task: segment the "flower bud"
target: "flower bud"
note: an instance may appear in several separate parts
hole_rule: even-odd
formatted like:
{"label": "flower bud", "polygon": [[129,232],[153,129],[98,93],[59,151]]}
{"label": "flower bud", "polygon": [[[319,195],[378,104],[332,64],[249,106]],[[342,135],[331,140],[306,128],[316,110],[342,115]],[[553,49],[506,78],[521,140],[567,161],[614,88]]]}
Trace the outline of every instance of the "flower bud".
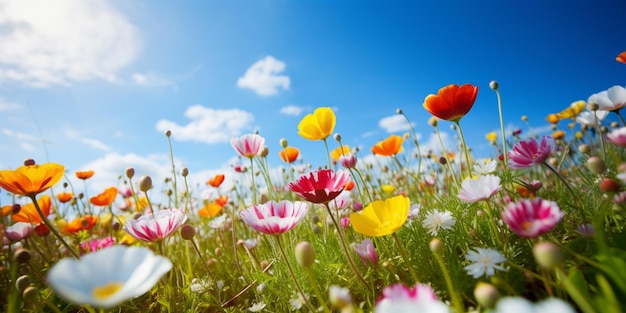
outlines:
{"label": "flower bud", "polygon": [[196,229],[191,225],[187,224],[183,224],[180,230],[181,236],[184,240],[192,240],[196,233]]}
{"label": "flower bud", "polygon": [[33,301],[36,297],[37,297],[38,293],[36,288],[32,286],[28,286],[22,293],[22,297],[25,302]]}
{"label": "flower bud", "polygon": [[524,114],[521,118],[521,120],[525,122],[528,121],[528,117],[525,115]]}
{"label": "flower bud", "polygon": [[442,251],[443,247],[443,243],[439,239],[435,238],[434,239],[433,238],[429,244],[429,247],[432,252],[436,254],[440,254]]}
{"label": "flower bud", "polygon": [[314,263],[315,259],[315,254],[312,245],[306,241],[302,241],[297,244],[295,248],[295,256],[298,263],[303,267],[308,268]]}
{"label": "flower bud", "polygon": [[492,90],[498,90],[499,86],[498,82],[494,80],[490,82],[489,85]]}
{"label": "flower bud", "polygon": [[183,177],[187,177],[189,173],[189,172],[188,168],[185,167],[181,169],[181,176]]}
{"label": "flower bud", "polygon": [[403,113],[402,109],[398,108],[397,110],[396,108],[396,113],[402,115],[400,114],[404,114]]}
{"label": "flower bud", "polygon": [[438,118],[433,116],[434,117],[429,118],[428,123],[430,125],[434,127],[437,127],[438,123]]}
{"label": "flower bud", "polygon": [[21,264],[23,264],[27,263],[31,260],[32,256],[31,252],[29,250],[23,249],[19,249],[21,250],[16,251],[13,256],[15,260],[16,261]]}
{"label": "flower bud", "polygon": [[140,191],[145,192],[146,192],[152,188],[152,181],[150,176],[145,175],[140,178],[138,183],[139,189]]}
{"label": "flower bud", "polygon": [[599,105],[596,103],[590,102],[587,104],[587,108],[591,111],[595,111],[599,109]]}
{"label": "flower bud", "polygon": [[16,289],[20,291],[20,292],[24,290],[31,284],[31,280],[29,276],[27,275],[23,275],[19,277],[18,277],[15,282]]}
{"label": "flower bud", "polygon": [[586,144],[582,144],[578,146],[578,150],[582,153],[585,154],[589,154],[591,151],[591,149],[589,145]]}
{"label": "flower bud", "polygon": [[342,309],[350,305],[351,305],[352,301],[349,289],[333,285],[332,284],[329,288],[329,300],[332,305],[337,308]]}
{"label": "flower bud", "polygon": [[279,141],[282,148],[286,148],[288,146],[288,142],[287,139],[283,138],[281,138],[280,141]]}
{"label": "flower bud", "polygon": [[599,184],[599,188],[602,192],[609,193],[615,193],[620,191],[621,184],[617,181],[613,179],[609,178],[604,178]]}
{"label": "flower bud", "polygon": [[483,282],[479,282],[476,286],[474,290],[474,296],[478,303],[482,306],[489,309],[494,308],[496,302],[500,296],[500,295],[496,287],[491,284]]}
{"label": "flower bud", "polygon": [[28,159],[25,159],[23,164],[25,165],[23,166],[32,166],[36,164],[35,160],[31,158],[27,158]]}
{"label": "flower bud", "polygon": [[17,204],[13,204],[11,208],[11,213],[14,214],[18,214],[21,210],[21,205],[16,203]]}
{"label": "flower bud", "polygon": [[339,133],[335,133],[334,135],[334,139],[339,142],[343,139],[342,138],[340,134]]}
{"label": "flower bud", "polygon": [[165,133],[164,133],[166,137],[170,137],[171,135],[171,131],[170,130],[166,130]]}
{"label": "flower bud", "polygon": [[610,126],[613,128],[617,128],[619,127],[619,123],[616,121],[612,121],[614,122],[611,122]]}
{"label": "flower bud", "polygon": [[557,158],[552,157],[548,159],[548,162],[551,166],[556,167],[557,167],[559,162]]}
{"label": "flower bud", "polygon": [[533,254],[537,264],[546,269],[550,270],[555,268],[559,266],[563,263],[563,255],[559,247],[554,244],[550,242],[544,241],[536,244],[533,248]]}
{"label": "flower bud", "polygon": [[588,169],[594,173],[599,174],[603,173],[606,169],[606,166],[603,160],[596,156],[593,156],[588,159],[585,164]]}

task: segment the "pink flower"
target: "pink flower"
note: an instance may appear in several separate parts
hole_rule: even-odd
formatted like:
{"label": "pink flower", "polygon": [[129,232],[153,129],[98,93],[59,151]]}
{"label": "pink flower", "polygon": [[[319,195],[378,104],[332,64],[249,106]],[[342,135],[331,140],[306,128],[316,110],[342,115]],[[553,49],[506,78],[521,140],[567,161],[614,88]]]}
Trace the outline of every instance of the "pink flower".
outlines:
{"label": "pink flower", "polygon": [[95,239],[80,244],[80,248],[81,252],[85,253],[92,252],[106,248],[112,246],[114,243],[113,237],[109,236],[108,237]]}
{"label": "pink flower", "polygon": [[458,195],[458,198],[466,202],[471,202],[469,203],[477,202],[483,200],[487,200],[501,189],[500,180],[499,176],[491,175],[483,175],[485,176],[480,176],[476,179],[467,179],[462,182],[462,188]]}
{"label": "pink flower", "polygon": [[247,134],[240,137],[231,137],[230,142],[233,147],[240,156],[248,158],[253,158],[259,154],[263,148],[265,142],[264,138],[257,134]]}
{"label": "pink flower", "polygon": [[154,213],[155,214],[149,213],[143,215],[137,219],[128,219],[123,229],[132,236],[139,240],[151,242],[162,239],[168,236],[172,233],[188,219],[183,209],[179,209],[173,208],[171,209],[161,210]]}
{"label": "pink flower", "polygon": [[507,153],[509,160],[508,158],[509,167],[515,169],[524,169],[543,162],[548,158],[552,151],[554,146],[554,139],[550,136],[543,136],[539,145],[536,140],[532,138],[528,138],[517,143],[512,150]]}
{"label": "pink flower", "polygon": [[30,223],[22,222],[18,222],[10,226],[5,229],[4,236],[11,241],[19,241],[28,237],[32,233],[33,229],[32,225]]}
{"label": "pink flower", "polygon": [[379,302],[385,300],[409,300],[417,302],[421,300],[432,301],[436,300],[436,296],[433,290],[430,286],[423,284],[417,283],[414,287],[410,288],[401,283],[398,283],[385,287],[382,292],[382,297],[377,301]]}
{"label": "pink flower", "polygon": [[553,229],[562,218],[564,214],[555,202],[541,199],[542,198],[536,198],[531,200],[523,199],[516,203],[509,203],[506,208],[502,213],[502,217],[511,230],[517,234],[524,237],[533,238],[537,237]]}
{"label": "pink flower", "polygon": [[357,162],[357,160],[356,155],[352,154],[353,153],[348,153],[348,154],[340,156],[339,160],[342,166],[346,168],[353,168],[356,166]]}
{"label": "pink flower", "polygon": [[350,223],[350,218],[348,217],[345,217],[341,218],[341,224],[344,229],[349,227]]}
{"label": "pink flower", "polygon": [[369,239],[365,239],[359,244],[353,243],[352,246],[355,251],[366,265],[376,266],[379,261],[379,257],[376,251],[372,241]]}
{"label": "pink flower", "polygon": [[607,140],[612,143],[619,146],[626,147],[626,127],[620,127],[622,128],[612,130],[611,132],[606,135]]}
{"label": "pink flower", "polygon": [[409,288],[402,284],[398,283],[384,288],[382,297],[377,301],[374,312],[379,313],[416,312],[442,313],[444,312],[449,313],[450,309],[442,302],[436,299],[435,294],[431,287],[427,285],[417,283],[414,287]]}
{"label": "pink flower", "polygon": [[263,204],[254,205],[240,212],[240,216],[244,222],[254,229],[263,233],[268,234],[276,235],[284,233],[294,228],[303,218],[306,214],[309,208],[307,203],[299,201],[292,202],[285,200],[278,202],[272,200]]}
{"label": "pink flower", "polygon": [[327,203],[337,197],[343,190],[345,186],[350,180],[350,176],[346,171],[342,170],[335,172],[329,169],[325,169],[321,170],[313,171],[306,175],[301,176],[295,183],[293,182],[289,184],[289,189],[304,199],[314,203]]}

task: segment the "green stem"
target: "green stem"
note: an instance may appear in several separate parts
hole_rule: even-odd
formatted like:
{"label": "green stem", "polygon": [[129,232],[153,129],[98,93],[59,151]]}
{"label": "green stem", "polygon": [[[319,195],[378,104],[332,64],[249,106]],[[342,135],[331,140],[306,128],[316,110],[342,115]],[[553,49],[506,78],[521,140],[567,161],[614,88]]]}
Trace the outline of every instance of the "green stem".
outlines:
{"label": "green stem", "polygon": [[294,272],[291,266],[288,258],[286,254],[279,236],[275,236],[280,252],[283,257],[288,269],[290,275],[298,291],[302,297],[307,307],[311,312],[315,312],[316,311],[313,307],[308,300],[301,287],[297,280]]}
{"label": "green stem", "polygon": [[397,235],[397,233],[393,233],[393,237],[400,253],[415,283],[419,282],[418,276],[417,275],[414,269],[406,252],[406,251],[403,246]]}
{"label": "green stem", "polygon": [[497,228],[496,221],[497,221],[493,214],[491,206],[488,200],[486,202],[485,200],[487,214],[490,221],[490,225],[494,234],[495,241],[497,241],[500,245],[501,246],[503,245],[503,241],[501,237],[501,235]]}
{"label": "green stem", "polygon": [[326,138],[324,138],[323,141],[325,146],[327,158],[328,160],[328,169],[332,169],[332,164],[330,154],[330,152]]}
{"label": "green stem", "polygon": [[441,135],[437,127],[435,127],[435,131],[436,133],[442,149],[442,155],[445,159],[446,160],[446,164],[450,172],[450,177],[451,175],[456,186],[458,186],[458,181],[457,183],[456,177],[453,170],[447,155],[448,153],[443,141],[441,137]]}
{"label": "green stem", "polygon": [[440,267],[445,279],[449,294],[450,294],[451,300],[456,312],[465,312],[465,309],[461,300],[458,294],[455,290],[451,277],[443,260],[441,256],[438,252],[433,252],[435,258]]}
{"label": "green stem", "polygon": [[504,164],[508,164],[507,147],[505,128],[504,124],[502,108],[501,96],[498,89],[497,88],[493,90],[496,92],[498,105],[500,122],[501,128],[503,151]]}
{"label": "green stem", "polygon": [[175,168],[173,150],[171,141],[170,136],[167,136],[168,143],[170,155],[171,164],[172,168],[173,181],[174,197],[174,207],[179,208],[178,198],[177,181],[177,177]]}
{"label": "green stem", "polygon": [[253,194],[252,203],[252,205],[256,204],[257,199],[256,192],[255,180],[254,165],[253,158],[249,158],[250,160],[251,167],[250,171],[251,177],[251,186]]}
{"label": "green stem", "polygon": [[571,282],[567,276],[563,271],[563,270],[557,267],[556,270],[557,275],[560,279],[562,285],[567,292],[573,300],[580,308],[582,312],[589,313],[593,313],[598,312],[594,308],[592,304],[586,298],[577,288],[575,284]]}
{"label": "green stem", "polygon": [[313,288],[315,294],[318,299],[319,303],[321,303],[324,310],[324,312],[331,313],[330,309],[327,306],[323,296],[320,290],[311,270],[310,267],[305,267],[306,272],[308,277],[310,281],[310,283]]}
{"label": "green stem", "polygon": [[466,143],[462,129],[460,125],[460,123],[457,119],[455,122],[459,131],[459,134],[461,138],[462,144],[463,147],[466,160],[469,177],[472,177],[472,173],[471,168],[472,165],[470,161],[469,151],[468,151]]}
{"label": "green stem", "polygon": [[43,213],[37,202],[35,194],[31,196],[29,196],[42,220],[45,224],[56,237],[76,259],[80,259],[80,257],[64,239],[52,225],[45,215]]}

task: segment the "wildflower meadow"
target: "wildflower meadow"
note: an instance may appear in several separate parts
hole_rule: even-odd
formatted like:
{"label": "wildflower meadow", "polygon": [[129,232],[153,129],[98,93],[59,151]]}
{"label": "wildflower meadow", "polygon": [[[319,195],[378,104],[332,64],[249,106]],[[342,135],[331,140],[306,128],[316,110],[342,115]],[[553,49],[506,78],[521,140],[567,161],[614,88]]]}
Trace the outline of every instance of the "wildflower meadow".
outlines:
{"label": "wildflower meadow", "polygon": [[[415,132],[390,136],[370,148],[372,153],[390,162],[369,164],[360,159],[363,152],[344,145],[334,126],[339,123],[332,108],[321,106],[301,120],[296,131],[301,141],[270,143],[258,132],[231,138],[232,153],[241,159],[239,183],[226,192],[219,191],[226,175],[206,176],[206,187],[214,191],[208,195],[187,183],[188,169],[174,166],[170,130],[162,138],[169,143],[172,165],[170,177],[139,176],[131,166],[99,194],[87,196],[84,189],[95,171],[67,172],[61,159],[44,164],[28,158],[17,168],[0,170],[0,187],[13,201],[2,206],[0,269],[0,304],[5,312],[450,312],[623,312],[626,307],[626,187],[626,124],[619,111],[626,105],[626,88],[616,85],[565,108],[560,112],[545,112],[554,133],[538,135],[529,128],[506,133],[503,121],[484,121],[501,127],[501,132],[485,134],[493,150],[490,158],[477,158],[464,138],[463,117],[471,113],[478,92],[492,92],[502,115],[498,82],[493,81],[479,89],[479,84],[450,84],[424,97],[423,106],[435,133],[444,125],[458,132],[456,146],[441,147],[441,155],[422,150]],[[301,166],[298,146],[315,145],[326,162]],[[285,169],[278,177],[271,172],[278,165],[268,163],[269,146],[276,147]],[[70,184],[67,175],[75,175],[85,186]],[[166,189],[154,189],[153,180],[165,181]],[[626,62],[626,52],[617,57],[618,62]],[[400,108],[395,112],[410,120]]]}

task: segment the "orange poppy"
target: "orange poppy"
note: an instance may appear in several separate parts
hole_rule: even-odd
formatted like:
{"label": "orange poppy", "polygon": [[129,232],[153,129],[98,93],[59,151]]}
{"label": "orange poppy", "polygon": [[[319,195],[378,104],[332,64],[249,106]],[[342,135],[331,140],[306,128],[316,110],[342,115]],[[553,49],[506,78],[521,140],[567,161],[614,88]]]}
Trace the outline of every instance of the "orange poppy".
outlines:
{"label": "orange poppy", "polygon": [[90,198],[90,202],[94,205],[99,206],[107,206],[112,204],[117,196],[118,192],[116,187],[109,187],[102,193]]}
{"label": "orange poppy", "polygon": [[294,147],[288,146],[283,149],[284,150],[279,151],[279,155],[283,161],[287,163],[291,163],[295,161],[298,158],[299,154],[299,149]]}
{"label": "orange poppy", "polygon": [[219,204],[216,201],[209,203],[199,210],[198,213],[201,217],[214,217],[218,215],[222,210],[223,206]]}
{"label": "orange poppy", "polygon": [[[15,222],[25,222],[33,224],[38,224],[43,222],[42,218],[37,211],[33,202],[23,205],[18,213],[13,215],[11,219]],[[37,205],[38,204],[44,216],[46,217],[50,214],[51,210],[51,200],[50,196],[46,195],[42,195],[37,201]]]}
{"label": "orange poppy", "polygon": [[349,191],[351,191],[354,187],[355,185],[353,181],[350,181],[345,185],[344,190]]}
{"label": "orange poppy", "polygon": [[58,200],[62,203],[64,203],[68,202],[73,199],[73,194],[71,193],[63,192],[56,195]]}
{"label": "orange poppy", "polygon": [[214,202],[222,206],[225,206],[228,202],[229,199],[228,196],[224,195],[222,195],[218,197]]}
{"label": "orange poppy", "polygon": [[392,156],[398,154],[402,149],[402,145],[404,140],[401,136],[395,135],[391,135],[383,141],[379,141],[376,145],[373,146],[371,150],[373,154],[385,156]]}
{"label": "orange poppy", "polygon": [[76,218],[69,223],[68,223],[63,227],[62,232],[69,234],[75,234],[83,230],[89,230],[97,224],[98,220],[98,216],[86,215],[88,216],[80,217]]}
{"label": "orange poppy", "polygon": [[64,166],[54,163],[45,163],[43,164],[27,165],[18,167],[16,170],[4,170],[0,171],[0,187],[13,194],[27,196],[33,196],[48,189],[60,181],[64,174]]}
{"label": "orange poppy", "polygon": [[461,86],[455,84],[451,84],[439,89],[437,95],[431,94],[426,97],[423,105],[426,110],[433,115],[441,119],[449,121],[458,122],[463,116],[467,114],[474,104],[478,90],[478,86],[474,86],[470,84],[465,84]]}
{"label": "orange poppy", "polygon": [[349,146],[347,145],[343,145],[336,148],[332,151],[330,152],[331,158],[335,161],[339,161],[339,160],[342,155],[346,155],[352,152]]}
{"label": "orange poppy", "polygon": [[207,184],[213,187],[218,188],[223,182],[225,178],[225,175],[221,174],[216,174],[216,175],[207,181]]}
{"label": "orange poppy", "polygon": [[626,51],[622,52],[616,57],[616,59],[618,62],[626,64]]}
{"label": "orange poppy", "polygon": [[90,178],[94,175],[94,171],[93,170],[90,170],[86,171],[79,171],[75,172],[76,177],[80,179],[85,180]]}

